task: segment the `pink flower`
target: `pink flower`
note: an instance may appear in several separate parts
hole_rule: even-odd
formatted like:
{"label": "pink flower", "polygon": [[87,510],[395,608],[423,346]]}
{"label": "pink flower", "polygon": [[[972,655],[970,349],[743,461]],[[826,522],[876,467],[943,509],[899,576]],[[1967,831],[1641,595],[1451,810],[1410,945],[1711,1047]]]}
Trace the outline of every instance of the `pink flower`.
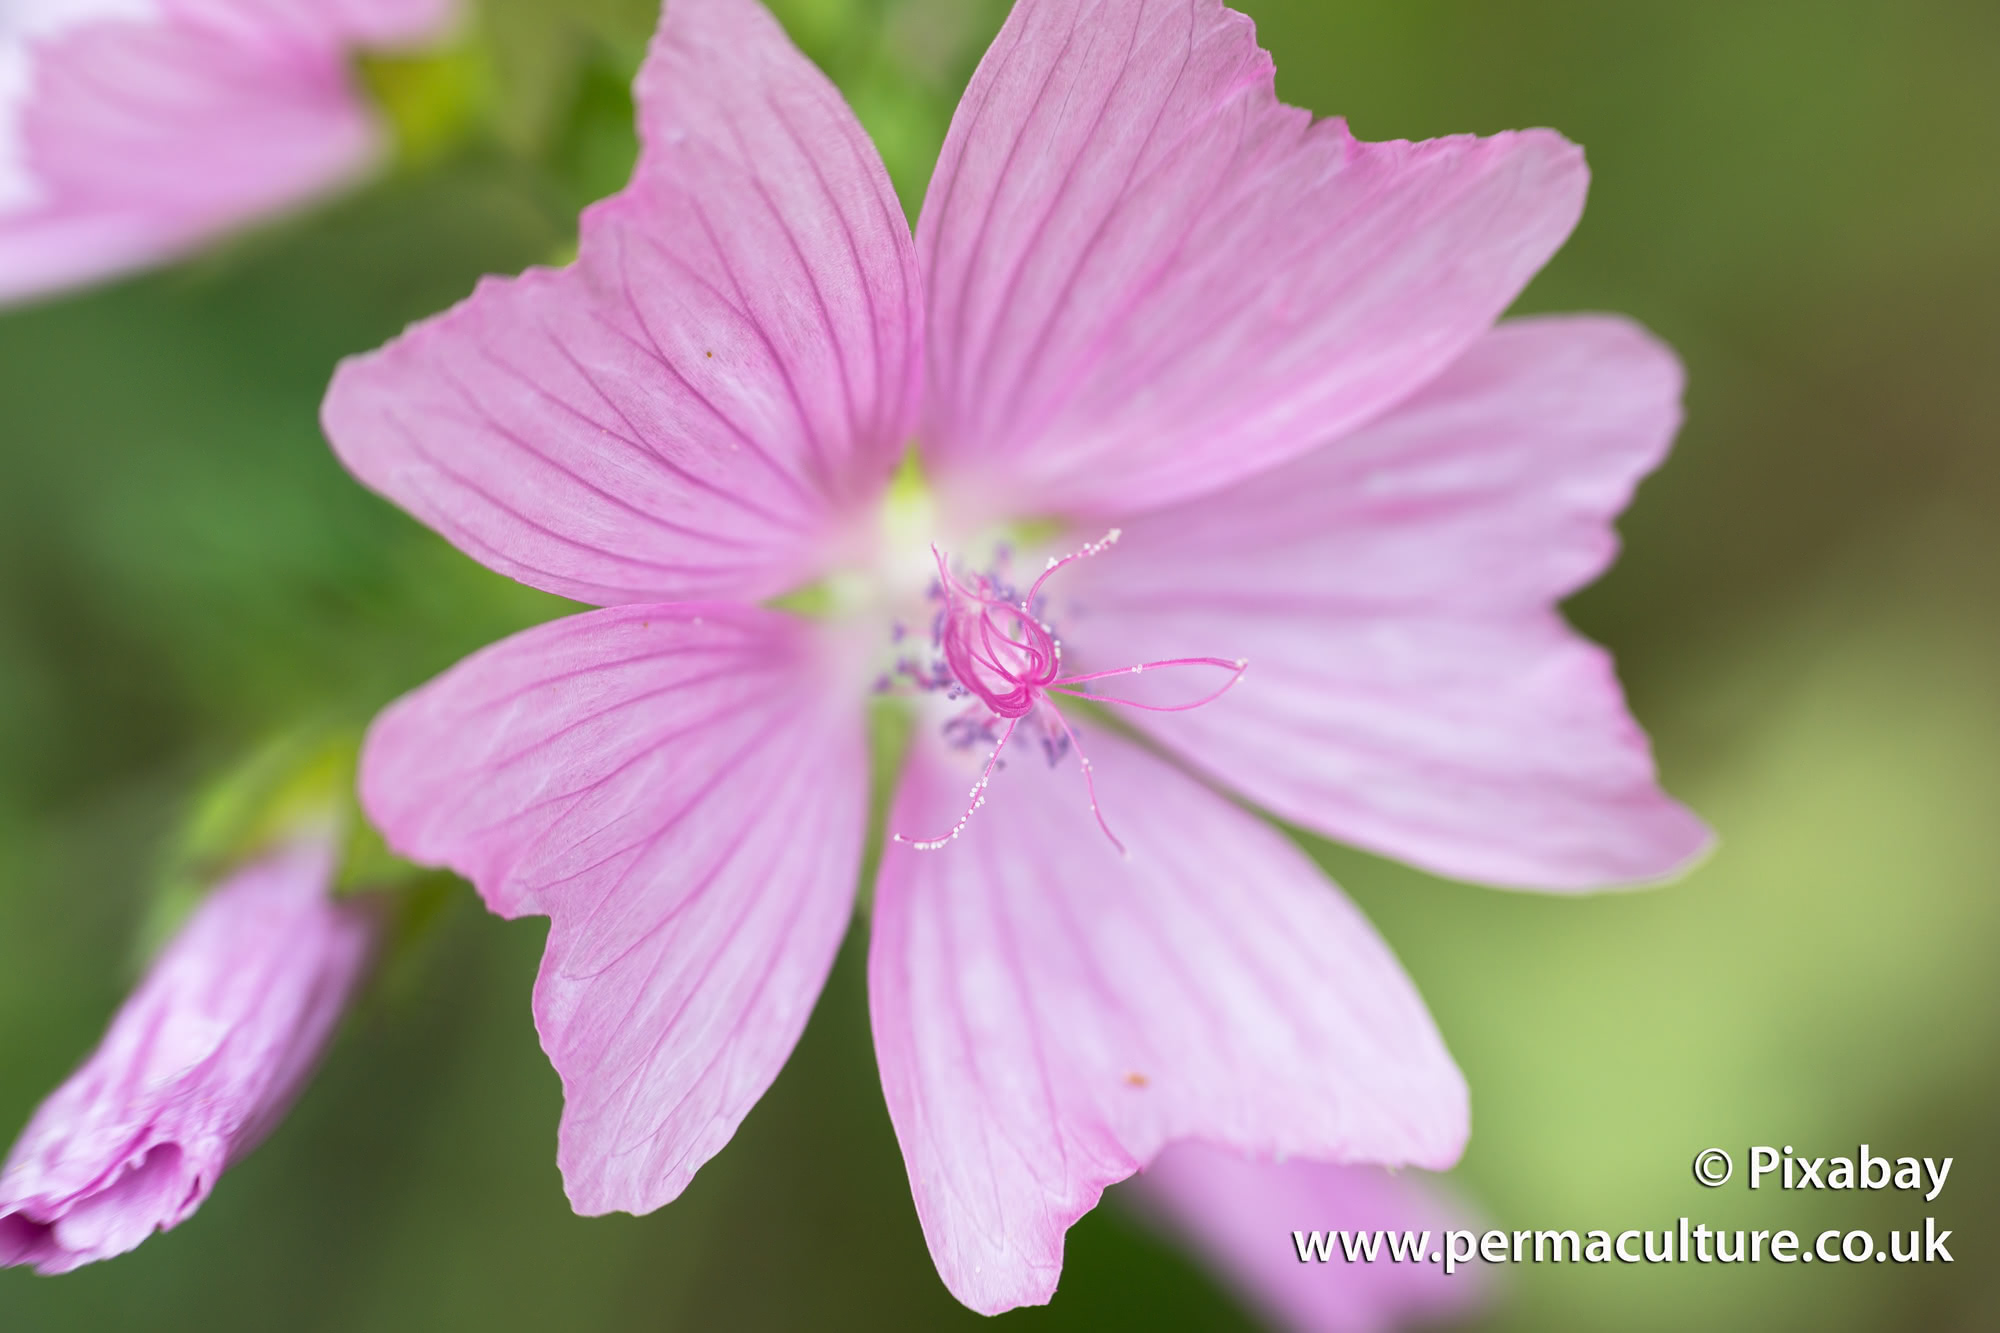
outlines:
{"label": "pink flower", "polygon": [[[483,283],[468,302],[339,370],[323,411],[329,438],[353,472],[502,574],[605,609],[539,627],[481,652],[379,717],[363,756],[362,800],[399,852],[465,874],[497,913],[552,917],[535,1019],[567,1092],[558,1159],[580,1212],[647,1211],[674,1199],[778,1074],[847,929],[868,821],[868,698],[888,699],[917,718],[872,902],[871,1007],[882,1080],[932,1254],[954,1294],[984,1312],[1049,1298],[1069,1224],[1172,1141],[1199,1138],[1251,1156],[1446,1166],[1467,1134],[1465,1088],[1415,991],[1384,944],[1296,846],[1209,785],[1220,781],[1305,826],[1460,876],[1572,889],[1670,875],[1705,846],[1703,826],[1662,794],[1605,656],[1567,630],[1552,605],[1609,561],[1609,522],[1675,431],[1680,374],[1670,352],[1614,318],[1493,322],[1575,224],[1586,184],[1580,152],[1551,132],[1371,145],[1279,103],[1249,21],[1213,0],[1021,0],[975,78],[950,134],[913,244],[879,159],[847,107],[754,0],[674,0],[637,86],[644,151],[629,188],[585,213],[576,264]],[[929,488],[891,480],[914,437]],[[1146,742],[1092,722],[1113,711]]]}
{"label": "pink flower", "polygon": [[328,1042],[372,951],[374,924],[360,909],[328,897],[335,852],[327,839],[312,839],[296,843],[237,873],[213,892],[163,952],[113,1022],[96,1052],[35,1114],[0,1172],[0,1266],[29,1265],[50,1275],[129,1252],[154,1232],[175,1228],[197,1210],[226,1168],[254,1148],[288,1109]]}
{"label": "pink flower", "polygon": [[0,303],[20,300],[168,260],[221,233],[340,184],[366,167],[382,149],[382,132],[354,83],[347,61],[354,47],[407,44],[437,34],[454,0],[10,0],[0,8]]}
{"label": "pink flower", "polygon": [[1302,1333],[1386,1333],[1399,1328],[1463,1317],[1476,1308],[1486,1289],[1474,1269],[1447,1276],[1436,1263],[1393,1263],[1385,1241],[1375,1262],[1349,1262],[1337,1241],[1328,1262],[1302,1262],[1293,1231],[1428,1234],[1421,1260],[1444,1247],[1441,1232],[1469,1225],[1435,1184],[1371,1167],[1299,1162],[1281,1164],[1249,1162],[1203,1144],[1178,1144],[1125,1186],[1126,1197],[1210,1262],[1225,1281],[1276,1326]]}

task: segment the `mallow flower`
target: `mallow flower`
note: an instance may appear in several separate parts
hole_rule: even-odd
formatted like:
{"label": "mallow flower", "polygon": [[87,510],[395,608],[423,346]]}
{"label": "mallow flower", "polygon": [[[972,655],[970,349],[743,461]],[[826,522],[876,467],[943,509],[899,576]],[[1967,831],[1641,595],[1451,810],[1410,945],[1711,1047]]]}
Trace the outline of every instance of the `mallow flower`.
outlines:
{"label": "mallow flower", "polygon": [[435,37],[449,21],[454,0],[9,0],[0,6],[0,303],[22,300],[171,259],[226,231],[349,181],[379,156],[386,137],[349,67],[357,48],[402,46]]}
{"label": "mallow flower", "polygon": [[370,908],[331,896],[337,845],[330,836],[303,834],[255,859],[217,886],[171,940],[112,1022],[97,1050],[37,1111],[0,1170],[0,1266],[27,1265],[52,1275],[129,1252],[155,1232],[175,1228],[200,1208],[225,1170],[255,1147],[281,1119],[319,1060],[374,952],[378,924]]}
{"label": "mallow flower", "polygon": [[1447,1276],[1437,1264],[1393,1262],[1385,1239],[1375,1261],[1350,1260],[1338,1241],[1324,1257],[1309,1240],[1302,1255],[1295,1231],[1324,1237],[1329,1231],[1425,1238],[1424,1256],[1443,1247],[1442,1232],[1469,1226],[1463,1210],[1434,1182],[1369,1166],[1344,1166],[1315,1162],[1255,1163],[1198,1142],[1174,1145],[1119,1190],[1157,1228],[1188,1246],[1222,1282],[1278,1329],[1301,1333],[1385,1333],[1463,1318],[1478,1308],[1490,1290],[1473,1269]]}
{"label": "mallow flower", "polygon": [[869,998],[879,1070],[930,1251],[952,1292],[982,1312],[1049,1298],[1068,1225],[1172,1142],[1196,1139],[1249,1158],[1448,1166],[1467,1137],[1467,1091],[1417,993],[1382,940],[1296,845],[1225,792],[1316,831],[1466,879],[1571,890],[1669,876],[1704,848],[1703,825],[1661,793],[1606,656],[1568,630],[1553,604],[1608,563],[1612,518],[1676,430],[1680,374],[1671,353],[1622,319],[1496,320],[1577,222],[1586,184],[1580,151],[1550,131],[1375,144],[1279,102],[1250,21],[1214,0],[1019,0],[963,98],[912,238],[879,158],[849,109],[755,0],[672,0],[636,85],[643,151],[628,189],[585,212],[575,263],[482,283],[468,301],[337,371],[322,418],[348,468],[495,571],[598,608],[487,647],[376,719],[361,762],[361,801],[398,853],[464,874],[498,914],[552,918],[533,1011],[566,1095],[557,1159],[579,1212],[659,1208],[726,1142],[793,1048],[848,924],[868,830],[871,707],[913,718],[870,902]]}

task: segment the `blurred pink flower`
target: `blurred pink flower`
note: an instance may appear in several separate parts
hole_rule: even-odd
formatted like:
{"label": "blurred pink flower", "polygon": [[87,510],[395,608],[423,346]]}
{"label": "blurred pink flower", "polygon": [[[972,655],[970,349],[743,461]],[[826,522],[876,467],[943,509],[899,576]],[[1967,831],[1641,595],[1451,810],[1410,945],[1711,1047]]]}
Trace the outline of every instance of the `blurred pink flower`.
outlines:
{"label": "blurred pink flower", "polygon": [[[649,1210],[674,1199],[770,1084],[799,1035],[849,921],[868,817],[868,693],[900,696],[921,721],[896,793],[874,901],[869,983],[879,1068],[932,1256],[955,1295],[984,1312],[1049,1298],[1068,1225],[1171,1141],[1199,1138],[1254,1156],[1447,1166],[1467,1134],[1464,1084],[1390,950],[1295,845],[1206,784],[1219,779],[1302,825],[1449,873],[1511,884],[1580,888],[1671,875],[1705,846],[1704,827],[1662,793],[1605,655],[1568,631],[1553,605],[1609,562],[1612,518],[1676,430],[1680,374],[1671,352],[1619,319],[1495,320],[1576,223],[1586,184],[1580,152],[1550,131],[1373,145],[1279,103],[1249,21],[1213,0],[1021,0],[974,79],[947,140],[914,243],[876,152],[841,98],[754,0],[673,0],[637,86],[643,153],[629,188],[585,213],[576,264],[483,283],[470,300],[337,373],[322,419],[347,466],[496,571],[602,608],[495,644],[382,714],[363,755],[362,800],[400,853],[465,874],[497,913],[552,917],[535,1019],[567,1093],[558,1158],[579,1211]],[[1077,698],[1120,708],[1153,745],[1069,720]],[[1123,528],[1021,588],[1011,572],[1106,532]],[[932,491],[890,482],[913,437]]]}
{"label": "blurred pink flower", "polygon": [[95,1054],[37,1110],[0,1172],[0,1266],[28,1265],[51,1275],[131,1251],[156,1230],[170,1230],[195,1213],[225,1169],[253,1149],[286,1112],[329,1041],[371,953],[375,927],[364,911],[328,897],[335,853],[327,839],[313,839],[294,844],[237,873],[211,894],[165,949],[114,1020]]}
{"label": "blurred pink flower", "polygon": [[30,298],[170,259],[234,227],[297,203],[357,175],[382,151],[383,134],[348,69],[355,47],[403,45],[437,35],[450,16],[455,0],[10,0],[0,7],[0,304]]}
{"label": "blurred pink flower", "polygon": [[1203,1144],[1176,1144],[1122,1188],[1124,1197],[1174,1237],[1183,1241],[1250,1305],[1280,1328],[1299,1333],[1382,1333],[1464,1317],[1477,1308],[1488,1289],[1474,1266],[1448,1276],[1438,1264],[1391,1262],[1386,1244],[1375,1262],[1348,1262],[1336,1244],[1331,1262],[1301,1262],[1292,1231],[1429,1233],[1428,1253],[1442,1250],[1442,1231],[1470,1226],[1439,1183],[1368,1166],[1339,1166],[1309,1162],[1252,1162]]}

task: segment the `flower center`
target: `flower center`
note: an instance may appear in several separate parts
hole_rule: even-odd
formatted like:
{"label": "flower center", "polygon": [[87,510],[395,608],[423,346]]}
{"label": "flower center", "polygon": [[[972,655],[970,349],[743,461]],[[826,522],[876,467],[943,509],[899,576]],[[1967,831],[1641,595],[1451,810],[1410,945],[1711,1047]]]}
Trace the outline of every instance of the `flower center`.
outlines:
{"label": "flower center", "polygon": [[[1122,854],[1127,850],[1110,828],[1099,806],[1091,764],[1073,727],[1054,703],[1057,696],[1164,711],[1185,711],[1216,700],[1240,679],[1248,664],[1241,659],[1189,658],[1146,663],[1086,674],[1064,673],[1061,641],[1043,617],[1043,590],[1053,576],[1076,562],[1098,556],[1115,545],[1121,535],[1117,530],[1067,556],[1052,559],[1024,595],[1006,577],[1012,553],[1002,547],[989,571],[955,573],[943,552],[931,546],[937,577],[929,592],[933,612],[928,653],[906,647],[914,636],[900,623],[891,634],[901,650],[893,669],[877,681],[878,693],[942,693],[946,699],[967,704],[944,723],[944,738],[957,750],[991,745],[991,751],[958,821],[942,835],[918,839],[895,833],[894,840],[920,850],[939,850],[958,838],[981,805],[1004,750],[1025,721],[1034,730],[1050,767],[1058,766],[1072,750],[1078,755],[1090,808],[1101,829]],[[1185,703],[1159,704],[1119,698],[1091,687],[1096,683],[1157,670],[1176,668],[1219,670],[1227,677],[1207,693]]]}

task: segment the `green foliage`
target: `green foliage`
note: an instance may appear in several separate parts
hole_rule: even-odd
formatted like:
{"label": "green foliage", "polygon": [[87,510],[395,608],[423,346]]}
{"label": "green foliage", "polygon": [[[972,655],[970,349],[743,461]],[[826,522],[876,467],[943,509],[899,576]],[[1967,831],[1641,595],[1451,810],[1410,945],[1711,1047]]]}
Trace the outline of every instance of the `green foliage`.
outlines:
{"label": "green foliage", "polygon": [[227,875],[282,843],[301,836],[334,836],[340,847],[334,887],[336,893],[376,895],[398,919],[397,946],[407,944],[438,915],[435,893],[452,878],[413,864],[394,854],[359,809],[355,789],[359,728],[308,723],[264,744],[235,766],[199,788],[170,843],[140,938],[140,960],[150,957],[202,899]]}

